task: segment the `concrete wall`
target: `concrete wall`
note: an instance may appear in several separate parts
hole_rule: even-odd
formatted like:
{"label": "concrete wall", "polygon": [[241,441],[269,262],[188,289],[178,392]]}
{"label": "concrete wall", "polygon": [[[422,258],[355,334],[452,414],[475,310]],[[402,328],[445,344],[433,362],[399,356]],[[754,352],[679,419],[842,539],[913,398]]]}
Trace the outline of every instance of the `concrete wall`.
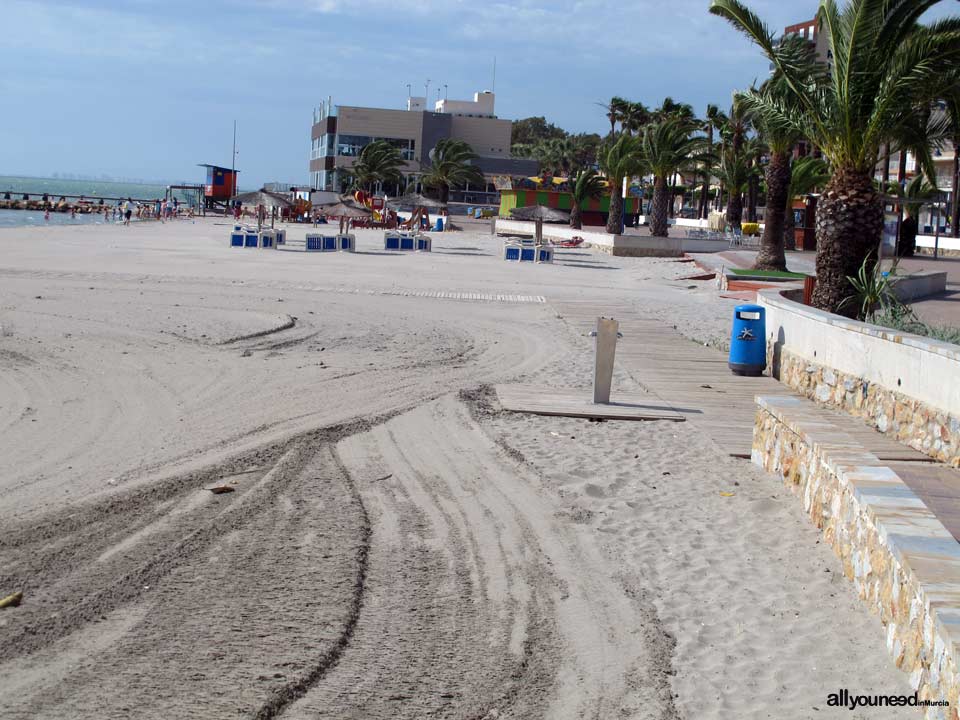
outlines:
{"label": "concrete wall", "polygon": [[468,143],[477,155],[488,157],[509,157],[512,126],[512,121],[504,119],[468,117],[453,115],[451,125],[451,136]]}
{"label": "concrete wall", "polygon": [[766,328],[770,365],[775,376],[794,389],[817,401],[833,405],[865,419],[883,432],[896,435],[898,439],[942,461],[960,466],[960,346],[873,326],[821,311],[784,298],[778,289],[758,292],[758,300],[766,309]]}
{"label": "concrete wall", "polygon": [[[683,254],[681,239],[677,237],[663,238],[628,235],[612,235],[602,231],[582,229],[577,230],[565,225],[544,223],[543,228],[543,238],[550,240],[569,240],[575,237],[582,237],[590,246],[613,255],[622,256],[642,256],[675,257]],[[496,218],[496,233],[502,235],[512,235],[534,236],[536,223]]]}
{"label": "concrete wall", "polygon": [[[960,253],[960,238],[946,237],[942,235],[939,237],[938,250],[945,251],[952,255]],[[917,249],[929,249],[931,252],[934,247],[936,239],[934,235],[918,235],[916,239]]]}
{"label": "concrete wall", "polygon": [[[424,114],[400,110],[340,106],[337,121],[337,135],[358,135],[416,140],[419,145],[421,140]],[[419,146],[416,150],[419,155]]]}

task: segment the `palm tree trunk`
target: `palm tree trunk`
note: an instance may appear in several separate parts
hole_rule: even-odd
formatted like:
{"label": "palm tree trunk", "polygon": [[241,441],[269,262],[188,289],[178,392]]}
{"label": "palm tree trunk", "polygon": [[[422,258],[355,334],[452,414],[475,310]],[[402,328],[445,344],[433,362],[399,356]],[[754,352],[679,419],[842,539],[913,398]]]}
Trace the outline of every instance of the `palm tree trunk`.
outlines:
{"label": "palm tree trunk", "polygon": [[569,226],[574,229],[582,229],[582,212],[579,204],[574,197],[571,204],[571,209],[569,221]]}
{"label": "palm tree trunk", "polygon": [[741,230],[743,210],[743,201],[741,192],[731,192],[728,201],[726,213],[726,220],[729,226],[734,230]]}
{"label": "palm tree trunk", "polygon": [[610,178],[611,190],[608,216],[606,226],[606,232],[612,234],[620,234],[623,209],[623,200],[621,195],[622,189],[622,179]]}
{"label": "palm tree trunk", "polygon": [[757,222],[757,214],[756,209],[758,200],[759,188],[759,180],[755,175],[751,175],[748,186],[748,191],[747,196],[748,200],[747,209],[747,218],[749,222],[753,223]]}
{"label": "palm tree trunk", "polygon": [[918,219],[912,215],[906,214],[901,224],[900,233],[896,249],[896,253],[898,257],[911,257],[915,254],[916,242],[916,237],[918,233]]}
{"label": "palm tree trunk", "polygon": [[659,237],[667,237],[669,225],[668,218],[670,201],[672,196],[667,186],[666,177],[656,176],[654,180],[654,191],[649,226],[651,235]]}
{"label": "palm tree trunk", "polygon": [[764,270],[786,270],[785,252],[783,226],[787,202],[788,189],[791,177],[790,154],[786,152],[773,152],[766,170],[765,177],[767,186],[766,217],[761,243],[754,268]]}
{"label": "palm tree trunk", "polygon": [[[705,163],[705,170],[700,208],[698,212],[698,218],[704,219],[708,217],[708,198],[711,174],[709,168],[709,164]],[[710,124],[707,131],[708,142],[707,150],[708,154],[713,152],[713,128]]]}
{"label": "palm tree trunk", "polygon": [[877,250],[883,227],[883,207],[870,173],[848,167],[839,167],[835,171],[819,200],[816,215],[817,255],[816,259],[817,283],[812,298],[812,305],[820,309],[853,317],[857,311],[854,303],[849,303],[843,308],[839,308],[844,299],[854,293],[848,277],[855,277],[865,258],[869,258],[871,265],[875,263]]}
{"label": "palm tree trunk", "polygon": [[783,232],[783,242],[785,248],[793,249],[796,247],[795,234],[795,217],[792,205],[792,198],[787,196],[787,205],[784,213]]}

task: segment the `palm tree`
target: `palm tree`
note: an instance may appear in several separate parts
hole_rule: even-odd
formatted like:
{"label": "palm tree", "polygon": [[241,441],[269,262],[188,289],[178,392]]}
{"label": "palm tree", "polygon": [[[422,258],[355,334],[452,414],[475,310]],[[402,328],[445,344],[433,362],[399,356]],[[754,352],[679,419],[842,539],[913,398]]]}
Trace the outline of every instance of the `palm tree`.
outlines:
{"label": "palm tree", "polygon": [[644,126],[650,121],[651,117],[650,111],[640,102],[629,102],[624,109],[621,121],[621,126],[623,131],[636,135],[642,132]]}
{"label": "palm tree", "polygon": [[[721,114],[718,106],[712,104],[708,104],[702,125],[702,129],[706,132],[707,142],[707,153],[713,153],[714,131],[716,125],[717,117]],[[708,163],[704,163],[702,169],[704,177],[698,213],[698,218],[706,218],[708,215],[708,200],[712,170],[712,166]]]}
{"label": "palm tree", "polygon": [[751,122],[743,94],[735,94],[727,120],[722,131],[724,136],[724,153],[722,157],[726,163],[726,169],[722,169],[722,175],[736,180],[736,186],[723,181],[728,193],[726,213],[727,222],[733,229],[740,230],[743,211],[743,194],[748,189],[751,169],[749,160],[744,154],[743,147],[751,127]]}
{"label": "palm tree", "polygon": [[569,224],[572,229],[582,229],[582,204],[587,201],[601,196],[604,190],[602,178],[593,170],[587,169],[579,172],[573,184]]}
{"label": "palm tree", "polygon": [[664,119],[647,126],[642,137],[642,153],[643,169],[654,176],[654,189],[650,221],[650,231],[653,236],[668,237],[668,224],[669,210],[672,193],[668,186],[668,181],[674,174],[691,165],[704,159],[707,142],[705,136],[693,134],[698,128],[696,123],[677,115],[667,115]]}
{"label": "palm tree", "polygon": [[623,133],[609,141],[600,153],[600,166],[606,176],[610,189],[610,199],[606,232],[616,234],[621,233],[623,208],[622,185],[624,179],[640,174],[642,168],[641,139],[633,135]]}
{"label": "palm tree", "polygon": [[368,191],[372,191],[378,182],[382,184],[391,183],[398,185],[402,182],[402,169],[405,163],[398,148],[383,140],[378,140],[365,145],[353,166],[347,171],[354,187]]}
{"label": "palm tree", "polygon": [[[769,150],[769,161],[765,169],[766,197],[766,209],[764,229],[754,268],[764,270],[786,270],[784,223],[788,209],[792,218],[790,189],[791,177],[791,150],[800,138],[799,130],[792,125],[780,123],[780,118],[796,109],[785,107],[793,98],[779,76],[775,76],[763,84],[757,93],[748,94],[741,100],[746,106],[751,107],[753,97],[761,97],[765,100],[752,108],[754,122]],[[792,42],[807,42],[801,38],[796,37]]]}
{"label": "palm tree", "polygon": [[480,185],[484,183],[484,177],[479,168],[471,163],[478,158],[469,144],[463,141],[450,138],[442,138],[430,152],[430,165],[425,171],[422,181],[425,186],[438,189],[441,203],[447,204],[450,190],[455,187],[461,187],[470,182]]}
{"label": "palm tree", "polygon": [[754,223],[758,221],[757,214],[757,206],[760,189],[760,181],[763,176],[761,169],[761,162],[768,152],[768,148],[765,142],[761,137],[755,135],[747,138],[743,146],[743,152],[749,168],[749,175],[746,196],[747,201],[746,210],[747,221]]}
{"label": "palm tree", "polygon": [[[826,162],[821,159],[810,156],[800,158],[793,162],[790,168],[790,178],[786,194],[787,200],[784,214],[782,238],[785,247],[794,247],[795,216],[791,205],[795,197],[807,195],[816,188],[824,186],[830,180],[830,172]],[[766,222],[771,222],[769,211]]]}
{"label": "palm tree", "polygon": [[747,189],[750,181],[751,169],[743,151],[735,152],[732,146],[726,149],[717,168],[717,174],[722,186],[726,188],[728,195],[728,200],[726,212],[726,223],[732,230],[741,230],[743,207],[743,194]]}
{"label": "palm tree", "polygon": [[918,218],[920,210],[937,196],[938,192],[935,186],[928,183],[923,175],[917,175],[908,182],[905,187],[896,186],[896,192],[900,204],[904,212],[904,216],[900,226],[900,231],[896,251],[897,257],[913,257],[915,250],[919,223]]}
{"label": "palm tree", "polygon": [[841,309],[840,305],[854,291],[848,278],[856,276],[863,261],[872,269],[883,226],[882,202],[871,178],[881,147],[923,102],[937,98],[960,60],[960,18],[948,18],[923,26],[918,19],[939,0],[848,0],[841,8],[835,0],[821,0],[817,18],[832,60],[826,72],[819,73],[786,44],[778,44],[768,26],[739,0],[713,0],[709,11],[724,18],[755,42],[786,82],[802,110],[783,119],[799,127],[805,136],[829,160],[834,172],[821,197],[817,214],[817,284],[811,302],[824,311],[854,313],[851,302]]}
{"label": "palm tree", "polygon": [[614,96],[608,103],[595,103],[607,111],[606,115],[610,123],[610,136],[616,133],[616,126],[619,121],[621,124],[625,116],[630,105],[630,102],[618,96]]}

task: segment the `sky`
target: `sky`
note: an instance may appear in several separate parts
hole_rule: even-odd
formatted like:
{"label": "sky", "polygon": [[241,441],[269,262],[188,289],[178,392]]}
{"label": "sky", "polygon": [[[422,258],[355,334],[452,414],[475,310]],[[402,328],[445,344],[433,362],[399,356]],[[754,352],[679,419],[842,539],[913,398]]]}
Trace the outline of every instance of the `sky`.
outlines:
{"label": "sky", "polygon": [[[202,182],[200,163],[230,165],[234,119],[238,124],[237,157],[241,187],[251,188],[270,181],[307,183],[312,109],[330,95],[336,104],[403,108],[409,82],[420,96],[429,78],[431,101],[445,84],[450,99],[470,99],[475,91],[494,88],[493,67],[496,56],[496,113],[510,119],[539,115],[571,132],[605,132],[609,125],[599,104],[615,95],[657,106],[668,95],[702,112],[708,102],[728,107],[732,92],[768,75],[768,63],[750,42],[708,11],[709,0],[165,0],[87,0],[2,0],[5,30],[0,49],[0,175],[82,174],[173,181]],[[814,17],[818,0],[748,0],[748,4],[774,29]],[[946,1],[933,14],[957,13],[957,3]]]}

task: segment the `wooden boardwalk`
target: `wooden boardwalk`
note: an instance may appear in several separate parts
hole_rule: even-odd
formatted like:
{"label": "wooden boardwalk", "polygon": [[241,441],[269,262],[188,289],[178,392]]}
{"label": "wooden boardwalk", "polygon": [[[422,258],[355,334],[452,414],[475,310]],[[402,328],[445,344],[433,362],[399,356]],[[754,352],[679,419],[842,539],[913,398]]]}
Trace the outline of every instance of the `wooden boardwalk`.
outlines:
{"label": "wooden boardwalk", "polygon": [[[726,355],[713,348],[705,347],[682,336],[668,324],[642,315],[624,304],[615,306],[592,303],[567,302],[552,304],[565,321],[579,332],[586,333],[594,329],[598,315],[618,319],[623,337],[618,341],[616,362],[661,403],[677,411],[732,456],[750,458],[756,407],[754,399],[756,395],[792,395],[792,391],[769,376],[755,377],[736,376],[728,368]],[[831,416],[831,421],[862,442],[865,448],[883,460],[929,462],[930,458],[870,428],[857,418],[825,409]],[[616,386],[611,396],[616,400]]]}

